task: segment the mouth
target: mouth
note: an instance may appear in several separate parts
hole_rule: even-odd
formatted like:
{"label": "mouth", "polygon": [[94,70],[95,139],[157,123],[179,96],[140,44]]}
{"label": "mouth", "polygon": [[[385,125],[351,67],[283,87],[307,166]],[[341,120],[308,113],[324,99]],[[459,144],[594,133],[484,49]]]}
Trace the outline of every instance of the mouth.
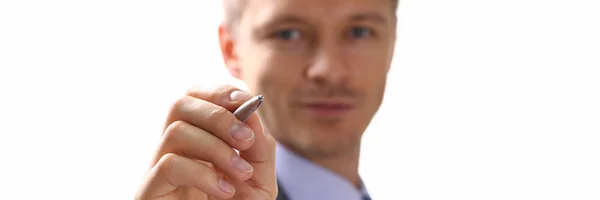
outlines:
{"label": "mouth", "polygon": [[305,102],[300,104],[300,107],[311,115],[322,118],[337,118],[341,117],[345,115],[354,109],[355,109],[355,105],[348,103],[344,102],[326,101],[315,101],[313,102]]}

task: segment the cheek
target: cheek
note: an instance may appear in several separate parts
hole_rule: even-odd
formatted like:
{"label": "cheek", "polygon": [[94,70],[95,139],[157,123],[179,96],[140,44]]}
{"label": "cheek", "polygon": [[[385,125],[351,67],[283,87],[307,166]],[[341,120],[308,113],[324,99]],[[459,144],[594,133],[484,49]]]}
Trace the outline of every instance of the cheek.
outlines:
{"label": "cheek", "polygon": [[301,69],[300,65],[303,60],[305,61],[303,54],[296,51],[278,49],[266,44],[258,44],[252,43],[253,44],[248,46],[253,48],[245,48],[243,59],[244,80],[251,88],[255,92],[273,92],[265,90],[283,90],[279,92],[287,90],[286,88],[293,87],[293,83],[297,80],[302,78]]}
{"label": "cheek", "polygon": [[369,102],[369,110],[377,109],[380,105],[385,91],[389,66],[389,58],[388,53],[380,48],[364,48],[360,49],[351,49],[345,57],[350,58],[347,63],[352,65],[354,80],[356,80],[353,85],[358,89],[364,92]]}
{"label": "cheek", "polygon": [[263,61],[269,61],[260,64],[260,70],[257,70],[254,78],[256,82],[254,86],[254,91],[261,92],[267,99],[271,95],[271,99],[275,100],[275,98],[285,101],[287,94],[288,96],[295,86],[297,81],[300,77],[297,71],[293,70],[288,66],[285,65],[286,62],[276,62],[279,60],[269,57],[272,59],[266,59]]}
{"label": "cheek", "polygon": [[[300,74],[293,70],[289,70],[286,66],[280,65],[270,65],[264,68],[266,69],[258,76],[259,82],[260,87],[270,90],[275,90],[273,91],[266,91],[264,92],[276,93],[287,93],[295,87],[295,81],[299,78]],[[283,95],[279,94],[277,95]]]}
{"label": "cheek", "polygon": [[260,74],[258,77],[258,85],[263,91],[263,92],[267,93],[266,96],[269,93],[272,93],[277,90],[276,86],[278,85],[277,82],[278,84],[277,76],[270,71],[266,70],[265,72]]}
{"label": "cheek", "polygon": [[363,53],[352,54],[345,56],[348,58],[352,58],[347,61],[350,66],[352,66],[354,79],[358,81],[357,82],[358,86],[363,88],[364,90],[369,91],[383,87],[385,83],[387,77],[389,66],[388,58],[384,52],[376,53],[378,52],[365,52]]}
{"label": "cheek", "polygon": [[289,90],[294,87],[295,83],[302,79],[303,75],[302,73],[303,65],[306,60],[304,56],[294,53],[283,51],[270,50],[268,55],[263,61],[262,65],[263,69],[260,74],[261,83],[260,84],[266,87],[270,87],[277,88],[280,90],[285,91]]}

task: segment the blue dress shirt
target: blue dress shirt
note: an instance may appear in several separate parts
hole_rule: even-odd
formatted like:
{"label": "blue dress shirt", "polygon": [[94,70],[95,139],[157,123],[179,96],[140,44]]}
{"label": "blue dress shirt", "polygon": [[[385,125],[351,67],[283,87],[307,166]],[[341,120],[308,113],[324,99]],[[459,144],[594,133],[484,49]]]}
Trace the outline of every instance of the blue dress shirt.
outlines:
{"label": "blue dress shirt", "polygon": [[283,193],[290,200],[358,200],[369,199],[367,191],[364,186],[359,190],[349,181],[339,175],[296,154],[278,143],[276,149],[276,170],[280,193]]}

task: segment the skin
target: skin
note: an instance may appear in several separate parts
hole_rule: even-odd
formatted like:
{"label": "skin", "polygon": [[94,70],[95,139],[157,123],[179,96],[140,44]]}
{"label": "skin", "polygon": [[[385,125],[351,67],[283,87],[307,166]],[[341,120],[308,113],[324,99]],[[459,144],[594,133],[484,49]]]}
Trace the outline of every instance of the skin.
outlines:
{"label": "skin", "polygon": [[[136,199],[142,200],[151,199],[173,200],[178,199],[234,199],[273,200],[278,195],[275,172],[275,139],[295,152],[339,174],[358,186],[358,163],[361,137],[381,103],[394,49],[395,37],[395,20],[392,1],[387,0],[247,0],[233,32],[231,26],[223,25],[219,26],[219,36],[223,57],[228,69],[233,76],[242,80],[249,86],[251,94],[234,87],[226,85],[214,88],[192,88],[173,104],[167,117],[164,130],[147,174],[136,194]],[[244,124],[231,113],[257,93],[266,96],[259,112],[254,114]],[[342,102],[353,108],[339,115],[320,115],[307,107],[310,103],[323,102]],[[239,150],[239,156],[233,149]]]}
{"label": "skin", "polygon": [[[358,165],[361,136],[380,106],[384,94],[386,79],[393,55],[395,39],[395,15],[392,11],[393,3],[388,0],[250,0],[247,4],[234,33],[222,26],[220,32],[221,45],[227,68],[233,76],[242,80],[248,85],[253,94],[262,94],[267,98],[259,113],[265,124],[279,142],[301,155],[340,174],[353,183],[358,184]],[[355,105],[355,109],[341,117],[322,117],[316,116],[299,107],[299,103],[317,100],[328,100],[349,102]]]}
{"label": "skin", "polygon": [[[136,194],[136,199],[140,200],[153,199],[167,200],[194,199],[206,200],[211,199],[253,199],[260,200],[275,199],[277,192],[277,188],[275,176],[275,140],[268,132],[264,132],[258,117],[255,112],[244,124],[231,113],[252,97],[249,94],[231,86],[221,86],[214,88],[193,88],[174,103],[167,118],[161,140],[152,160],[150,168]],[[239,157],[233,149],[240,150]],[[236,166],[245,166],[240,169]]]}

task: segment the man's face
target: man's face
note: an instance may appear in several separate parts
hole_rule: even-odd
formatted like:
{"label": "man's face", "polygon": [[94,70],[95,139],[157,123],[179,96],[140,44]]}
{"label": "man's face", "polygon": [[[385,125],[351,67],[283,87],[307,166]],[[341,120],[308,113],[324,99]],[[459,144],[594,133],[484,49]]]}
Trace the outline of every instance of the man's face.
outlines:
{"label": "man's face", "polygon": [[264,124],[278,141],[298,150],[313,154],[330,155],[355,150],[359,145],[362,134],[378,109],[382,101],[387,75],[393,54],[395,39],[395,15],[391,0],[246,0],[246,7],[237,26],[235,38],[230,41],[230,52],[224,51],[227,66],[232,74],[245,82],[254,95],[263,94],[265,101],[259,113]]}

